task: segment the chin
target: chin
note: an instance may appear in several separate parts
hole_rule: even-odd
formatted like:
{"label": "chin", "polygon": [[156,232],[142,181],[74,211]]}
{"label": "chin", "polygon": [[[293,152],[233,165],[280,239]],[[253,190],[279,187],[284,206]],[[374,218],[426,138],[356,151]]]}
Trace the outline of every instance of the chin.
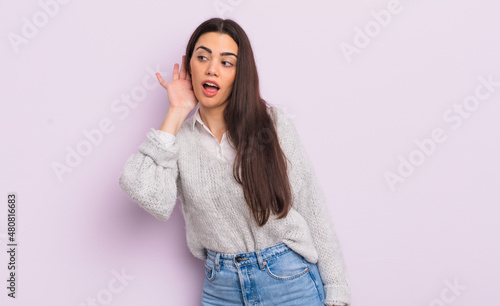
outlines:
{"label": "chin", "polygon": [[210,108],[218,107],[224,104],[224,102],[216,101],[205,101],[201,100],[203,101],[199,101],[199,104],[203,106],[203,107]]}
{"label": "chin", "polygon": [[221,99],[216,99],[212,98],[202,97],[201,99],[197,99],[200,105],[201,105],[208,108],[218,107],[225,104],[230,100],[226,99],[223,101],[219,100]]}

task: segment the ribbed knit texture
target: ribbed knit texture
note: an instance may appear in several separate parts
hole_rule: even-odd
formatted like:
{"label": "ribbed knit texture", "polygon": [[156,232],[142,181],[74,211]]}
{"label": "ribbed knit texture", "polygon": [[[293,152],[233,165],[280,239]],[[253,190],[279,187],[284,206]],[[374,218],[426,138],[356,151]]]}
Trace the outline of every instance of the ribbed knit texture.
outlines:
{"label": "ribbed knit texture", "polygon": [[185,221],[188,247],[195,257],[202,259],[206,258],[205,248],[224,253],[233,254],[257,251],[283,242],[310,262],[317,263],[324,285],[326,296],[325,305],[348,305],[350,301],[349,283],[339,243],[333,227],[323,193],[317,179],[313,168],[293,123],[284,111],[272,105],[269,110],[276,127],[280,145],[289,161],[288,170],[293,196],[293,206],[286,218],[280,219],[272,216],[262,228],[257,225],[245,200],[242,187],[235,180],[232,173],[233,164],[219,159],[202,145],[199,132],[192,124],[193,116],[187,119],[180,128],[173,146],[166,148],[155,128],[148,132],[146,140],[139,148],[139,152],[128,158],[118,184],[127,195],[150,213],[162,220],[168,219],[175,205],[177,197],[181,199]]}

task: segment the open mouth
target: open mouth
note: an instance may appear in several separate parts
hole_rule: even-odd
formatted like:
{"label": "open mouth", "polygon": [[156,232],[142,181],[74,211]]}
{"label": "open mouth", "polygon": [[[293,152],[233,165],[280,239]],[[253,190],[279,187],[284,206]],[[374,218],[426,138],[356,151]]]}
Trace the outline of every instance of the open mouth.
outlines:
{"label": "open mouth", "polygon": [[219,88],[216,84],[209,82],[205,82],[203,85],[203,87],[206,91],[215,93],[216,92],[220,89]]}
{"label": "open mouth", "polygon": [[220,89],[217,84],[209,81],[205,81],[202,86],[203,87],[203,91],[206,96],[212,97],[216,95]]}

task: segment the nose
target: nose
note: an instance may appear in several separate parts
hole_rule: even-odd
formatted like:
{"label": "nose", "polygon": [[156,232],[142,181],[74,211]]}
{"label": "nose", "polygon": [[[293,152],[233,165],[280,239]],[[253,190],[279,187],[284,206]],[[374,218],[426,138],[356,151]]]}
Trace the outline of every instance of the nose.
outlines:
{"label": "nose", "polygon": [[216,61],[211,61],[208,67],[207,68],[207,73],[208,75],[217,76],[218,74]]}

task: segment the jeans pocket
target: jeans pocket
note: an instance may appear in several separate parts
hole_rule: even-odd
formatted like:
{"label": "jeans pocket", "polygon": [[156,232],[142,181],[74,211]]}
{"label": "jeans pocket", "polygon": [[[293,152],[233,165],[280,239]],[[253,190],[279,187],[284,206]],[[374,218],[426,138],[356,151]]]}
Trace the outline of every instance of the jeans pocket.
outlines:
{"label": "jeans pocket", "polygon": [[295,279],[304,275],[309,272],[309,266],[307,262],[298,254],[291,250],[285,253],[274,257],[267,261],[266,262],[266,271],[268,275],[275,279],[280,280],[288,280]]}
{"label": "jeans pocket", "polygon": [[211,281],[215,278],[216,272],[215,268],[215,264],[207,259],[205,262],[205,275],[207,280]]}
{"label": "jeans pocket", "polygon": [[310,268],[309,270],[309,274],[311,278],[314,283],[321,301],[324,301],[325,298],[324,285],[322,281],[316,264],[309,263]]}

